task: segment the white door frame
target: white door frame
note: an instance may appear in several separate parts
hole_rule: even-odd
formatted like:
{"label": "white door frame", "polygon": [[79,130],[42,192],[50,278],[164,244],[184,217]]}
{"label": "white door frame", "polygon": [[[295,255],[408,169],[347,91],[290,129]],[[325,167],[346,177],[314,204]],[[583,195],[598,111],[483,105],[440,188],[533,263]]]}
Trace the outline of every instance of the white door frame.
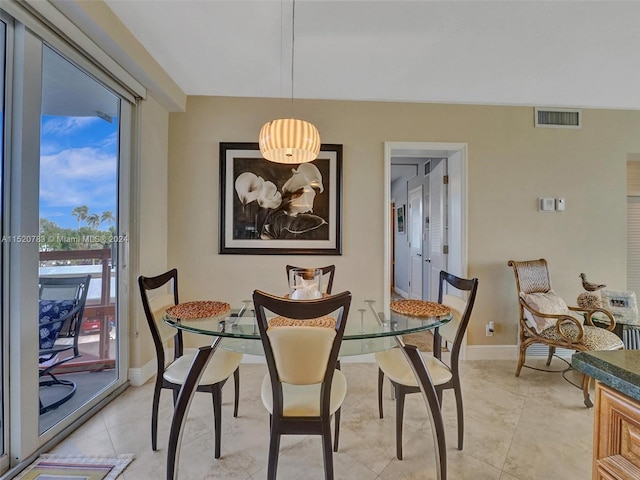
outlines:
{"label": "white door frame", "polygon": [[[414,157],[418,158],[433,157],[446,157],[450,159],[448,171],[449,179],[449,227],[448,231],[449,237],[449,271],[455,275],[467,278],[467,260],[468,256],[467,235],[467,143],[413,142],[385,142],[384,159],[384,275],[384,301],[385,315],[389,316],[389,306],[391,299],[390,285],[391,233],[391,221],[389,207],[391,200],[391,169],[392,157]],[[465,357],[464,343],[461,355]]]}

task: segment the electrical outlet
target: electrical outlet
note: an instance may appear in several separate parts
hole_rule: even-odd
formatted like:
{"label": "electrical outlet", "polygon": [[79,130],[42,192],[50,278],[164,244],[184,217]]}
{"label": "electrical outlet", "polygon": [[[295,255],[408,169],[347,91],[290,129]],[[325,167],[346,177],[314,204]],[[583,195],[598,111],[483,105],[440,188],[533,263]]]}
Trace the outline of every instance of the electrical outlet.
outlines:
{"label": "electrical outlet", "polygon": [[495,325],[493,321],[486,323],[486,337],[493,336],[493,335],[495,331]]}

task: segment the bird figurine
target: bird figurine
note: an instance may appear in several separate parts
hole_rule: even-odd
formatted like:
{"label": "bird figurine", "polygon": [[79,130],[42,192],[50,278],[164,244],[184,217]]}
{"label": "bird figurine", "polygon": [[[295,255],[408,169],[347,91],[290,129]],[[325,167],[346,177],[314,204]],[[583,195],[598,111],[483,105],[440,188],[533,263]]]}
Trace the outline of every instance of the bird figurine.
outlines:
{"label": "bird figurine", "polygon": [[583,288],[587,291],[592,292],[599,290],[607,286],[604,284],[599,284],[588,282],[585,273],[580,273],[579,277],[580,276],[582,280],[582,284]]}

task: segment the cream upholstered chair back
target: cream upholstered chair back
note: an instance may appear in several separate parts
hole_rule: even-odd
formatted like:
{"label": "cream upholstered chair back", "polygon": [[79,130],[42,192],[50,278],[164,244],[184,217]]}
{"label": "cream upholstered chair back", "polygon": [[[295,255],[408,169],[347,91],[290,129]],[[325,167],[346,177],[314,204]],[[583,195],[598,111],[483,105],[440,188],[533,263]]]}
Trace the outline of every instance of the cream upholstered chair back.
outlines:
{"label": "cream upholstered chair back", "polygon": [[439,328],[440,336],[448,342],[452,343],[454,342],[460,326],[467,304],[467,299],[461,297],[448,294],[444,294],[440,303],[449,307],[453,318],[446,324]]}
{"label": "cream upholstered chair back", "polygon": [[[274,397],[274,405],[282,404],[282,383],[297,385],[323,384],[323,388],[321,403],[325,402],[328,410],[332,380],[351,302],[351,296],[349,292],[314,300],[291,300],[255,290],[253,297],[257,323],[259,328],[271,379],[271,385]],[[321,323],[329,326],[317,326]]]}
{"label": "cream upholstered chair back", "polygon": [[149,306],[159,334],[161,343],[165,344],[176,335],[176,329],[168,325],[163,319],[167,309],[175,305],[174,300],[174,293],[161,293],[149,298]]}
{"label": "cream upholstered chair back", "polygon": [[333,328],[317,326],[280,326],[268,328],[266,332],[273,350],[275,365],[281,382],[297,385],[307,385],[321,383],[324,379],[335,338],[337,333]]}

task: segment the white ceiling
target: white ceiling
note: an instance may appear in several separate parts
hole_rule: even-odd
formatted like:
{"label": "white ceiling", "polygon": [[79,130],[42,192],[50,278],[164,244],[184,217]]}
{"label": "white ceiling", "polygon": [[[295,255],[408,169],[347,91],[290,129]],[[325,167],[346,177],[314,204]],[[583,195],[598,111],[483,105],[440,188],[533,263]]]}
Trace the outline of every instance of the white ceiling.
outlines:
{"label": "white ceiling", "polygon": [[[297,0],[295,4],[295,53],[294,98],[525,105],[640,109],[640,1],[505,1]],[[292,0],[168,0],[151,2],[143,0],[104,0],[115,13],[187,95],[204,95],[254,97],[291,97],[291,46]]]}

